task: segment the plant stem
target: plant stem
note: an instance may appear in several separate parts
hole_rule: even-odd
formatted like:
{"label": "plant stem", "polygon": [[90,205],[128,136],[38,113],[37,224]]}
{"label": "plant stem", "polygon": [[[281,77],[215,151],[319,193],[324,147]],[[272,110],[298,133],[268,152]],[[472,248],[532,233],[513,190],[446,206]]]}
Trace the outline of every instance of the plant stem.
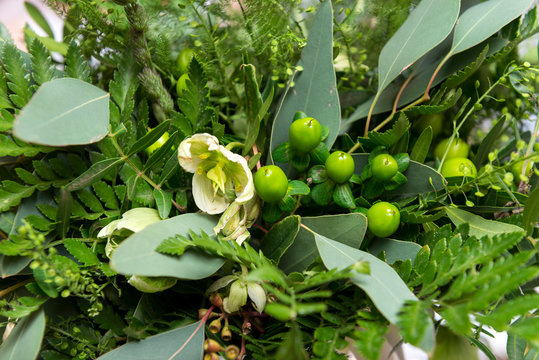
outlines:
{"label": "plant stem", "polygon": [[7,294],[29,283],[33,282],[32,278],[24,281],[13,285],[5,289],[0,291],[0,298],[1,298]]}

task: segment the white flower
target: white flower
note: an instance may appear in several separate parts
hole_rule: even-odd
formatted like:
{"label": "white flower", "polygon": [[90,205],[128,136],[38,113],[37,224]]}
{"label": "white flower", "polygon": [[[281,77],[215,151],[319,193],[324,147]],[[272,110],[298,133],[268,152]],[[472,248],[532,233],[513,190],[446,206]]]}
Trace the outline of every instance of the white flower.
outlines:
{"label": "white flower", "polygon": [[113,221],[101,229],[97,236],[99,238],[108,238],[105,250],[106,255],[110,258],[114,249],[118,246],[118,242],[121,241],[132,233],[140,231],[150,224],[157,222],[161,220],[157,210],[152,208],[133,208],[122,214],[122,218]]}
{"label": "white flower", "polygon": [[194,173],[192,184],[193,196],[196,204],[201,210],[210,214],[220,214],[234,201],[241,204],[246,202],[254,196],[254,186],[252,174],[248,167],[247,162],[241,155],[234,153],[220,145],[217,138],[209,134],[195,134],[181,143],[178,150],[178,157],[180,165],[188,172]]}

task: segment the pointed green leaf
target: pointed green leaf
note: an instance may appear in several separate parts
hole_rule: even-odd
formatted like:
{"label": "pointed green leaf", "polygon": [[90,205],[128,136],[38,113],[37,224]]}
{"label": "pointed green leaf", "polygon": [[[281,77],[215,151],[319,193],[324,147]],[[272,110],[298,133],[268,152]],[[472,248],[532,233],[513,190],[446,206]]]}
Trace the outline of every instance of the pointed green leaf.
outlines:
{"label": "pointed green leaf", "polygon": [[[360,274],[356,272],[351,279],[354,284],[366,292],[377,308],[384,316],[387,320],[396,325],[399,320],[399,313],[404,305],[410,301],[418,301],[415,296],[401,279],[391,266],[370,254],[335,241],[321,235],[315,233],[314,236],[319,253],[327,269],[344,269],[362,261],[368,262],[370,267],[370,274]],[[433,326],[431,321],[429,327],[430,331],[425,331],[416,343],[425,346],[425,350],[430,351],[434,341],[427,340],[433,336],[432,332]]]}
{"label": "pointed green leaf", "polygon": [[414,160],[420,163],[423,163],[429,152],[433,134],[431,126],[428,126],[420,135],[411,151],[410,160]]}
{"label": "pointed green leaf", "polygon": [[38,8],[34,5],[28,1],[24,1],[24,5],[28,13],[31,17],[41,29],[45,31],[45,32],[49,37],[54,38],[54,34],[50,26],[45,18]]}
{"label": "pointed green leaf", "polygon": [[409,241],[403,241],[394,239],[382,238],[378,238],[370,244],[368,251],[372,254],[378,256],[381,252],[385,252],[385,259],[388,264],[392,264],[396,261],[404,261],[410,259],[413,264],[417,254],[421,249],[421,246],[413,242]]}
{"label": "pointed green leaf", "polygon": [[460,0],[423,0],[412,12],[403,24],[386,44],[380,53],[378,69],[379,75],[379,81],[378,94],[393,80],[403,71],[445,39],[450,33],[454,26],[458,16],[460,8]]}
{"label": "pointed green leaf", "polygon": [[167,192],[161,189],[154,189],[153,192],[153,196],[154,196],[159,213],[159,216],[163,219],[167,218],[170,213],[172,206],[172,196]]}
{"label": "pointed green leaf", "polygon": [[130,156],[142,150],[147,148],[154,143],[167,131],[170,124],[170,120],[166,120],[151,130],[141,138],[137,140],[129,150],[126,156]]}
{"label": "pointed green leaf", "polygon": [[52,146],[78,145],[92,143],[100,140],[108,134],[109,114],[109,94],[94,86],[79,80],[68,78],[63,78],[50,81],[41,86],[27,105],[15,120],[13,131],[16,136],[24,141]]}
{"label": "pointed green leaf", "polygon": [[[303,217],[301,220],[303,224],[318,233],[326,236],[330,236],[335,240],[341,242],[354,248],[359,248],[363,240],[367,226],[366,218],[363,214],[357,213],[350,214],[332,215],[313,217]],[[294,242],[290,247],[283,255],[279,263],[279,267],[283,270],[288,273],[296,271],[300,272],[304,270],[318,257],[313,234],[305,229],[301,228]]]}
{"label": "pointed green leaf", "polygon": [[109,352],[98,358],[98,360],[126,360],[130,359],[181,360],[202,359],[203,355],[204,329],[204,324],[200,321],[195,323],[148,337],[140,341],[132,341]]}
{"label": "pointed green leaf", "polygon": [[272,129],[271,142],[271,151],[289,139],[288,130],[296,112],[301,111],[315,118],[323,125],[329,127],[329,135],[325,142],[330,149],[337,136],[340,125],[340,108],[336,85],[336,78],[333,66],[333,18],[331,1],[324,1],[319,8],[308,36],[307,43],[302,52],[302,57],[298,64],[304,69],[292,77],[291,81],[295,82],[295,86],[287,88],[280,102]]}
{"label": "pointed green leaf", "polygon": [[121,158],[108,158],[95,163],[86,171],[67,185],[65,190],[72,191],[81,189],[104,177],[111,170],[115,168],[119,165],[125,161]]}
{"label": "pointed green leaf", "polygon": [[299,231],[300,227],[300,217],[296,215],[287,217],[271,227],[269,231],[265,236],[260,248],[266,257],[273,260],[278,263],[285,251],[290,247]]}
{"label": "pointed green leaf", "polygon": [[502,133],[507,117],[505,115],[495,124],[484,139],[480,144],[479,148],[473,160],[476,167],[479,169],[488,158],[488,153],[492,150],[495,143],[499,138]]}
{"label": "pointed green leaf", "polygon": [[498,31],[504,26],[527,10],[535,0],[489,0],[476,5],[465,11],[459,18],[455,28],[452,46],[450,53],[455,54],[470,48],[485,40]]}
{"label": "pointed green leaf", "polygon": [[539,219],[539,187],[536,187],[530,194],[524,210],[523,219],[523,225],[528,235],[532,235],[535,225]]}
{"label": "pointed green leaf", "polygon": [[20,320],[4,342],[0,347],[0,358],[7,360],[32,360],[36,359],[39,353],[45,329],[45,315],[43,309]]}
{"label": "pointed green leaf", "polygon": [[514,225],[497,221],[484,219],[480,216],[473,214],[463,210],[451,207],[445,207],[448,216],[453,223],[457,226],[466,223],[470,225],[469,235],[479,238],[486,236],[490,237],[501,234],[508,233],[523,233],[524,231],[521,227]]}

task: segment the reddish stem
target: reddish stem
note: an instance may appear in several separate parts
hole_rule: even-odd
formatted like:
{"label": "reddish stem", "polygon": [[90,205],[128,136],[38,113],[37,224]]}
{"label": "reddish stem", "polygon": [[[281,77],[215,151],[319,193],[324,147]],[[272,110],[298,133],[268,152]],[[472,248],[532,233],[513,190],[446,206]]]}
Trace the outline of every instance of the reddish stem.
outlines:
{"label": "reddish stem", "polygon": [[177,354],[181,352],[193,337],[206,322],[215,306],[212,305],[208,310],[204,317],[200,320],[199,324],[195,330],[185,342],[173,355],[168,358],[168,360],[172,360]]}
{"label": "reddish stem", "polygon": [[[254,155],[258,154],[259,152],[256,144],[257,143],[253,144],[252,150]],[[258,170],[262,167],[261,166],[260,160],[259,160],[256,165],[257,170]]]}

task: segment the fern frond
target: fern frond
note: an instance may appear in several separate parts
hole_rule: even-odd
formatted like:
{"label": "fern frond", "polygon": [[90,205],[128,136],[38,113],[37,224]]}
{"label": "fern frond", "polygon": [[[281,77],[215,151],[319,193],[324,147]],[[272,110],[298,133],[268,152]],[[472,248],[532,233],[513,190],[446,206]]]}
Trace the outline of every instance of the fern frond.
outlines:
{"label": "fern frond", "polygon": [[[24,155],[28,157],[33,157],[40,153],[47,153],[54,150],[56,148],[33,145],[28,144],[12,138],[6,135],[0,134],[0,143],[2,144],[0,147],[0,156],[17,156]],[[1,114],[4,116],[4,113]]]}
{"label": "fern frond", "polygon": [[41,85],[46,82],[52,80],[54,77],[55,70],[50,54],[38,38],[34,38],[31,44],[30,49],[31,60],[32,76],[34,80],[37,85]]}
{"label": "fern frond", "polygon": [[90,73],[90,68],[88,64],[84,59],[82,55],[81,51],[78,45],[73,41],[72,41],[69,46],[67,54],[65,60],[66,65],[65,67],[65,71],[69,77],[76,78],[86,82],[91,82]]}
{"label": "fern frond", "polygon": [[13,108],[13,105],[12,105],[10,100],[9,100],[7,84],[5,75],[2,69],[0,67],[0,109],[8,109]]}
{"label": "fern frond", "polygon": [[2,57],[2,61],[6,77],[8,81],[7,86],[12,93],[9,98],[13,104],[20,108],[24,107],[31,97],[33,93],[30,84],[30,74],[19,50],[11,43],[7,43],[3,45]]}
{"label": "fern frond", "polygon": [[36,188],[35,186],[25,186],[9,180],[4,180],[0,188],[0,210],[1,212],[9,210],[13,206],[19,205],[22,200],[32,195]]}

